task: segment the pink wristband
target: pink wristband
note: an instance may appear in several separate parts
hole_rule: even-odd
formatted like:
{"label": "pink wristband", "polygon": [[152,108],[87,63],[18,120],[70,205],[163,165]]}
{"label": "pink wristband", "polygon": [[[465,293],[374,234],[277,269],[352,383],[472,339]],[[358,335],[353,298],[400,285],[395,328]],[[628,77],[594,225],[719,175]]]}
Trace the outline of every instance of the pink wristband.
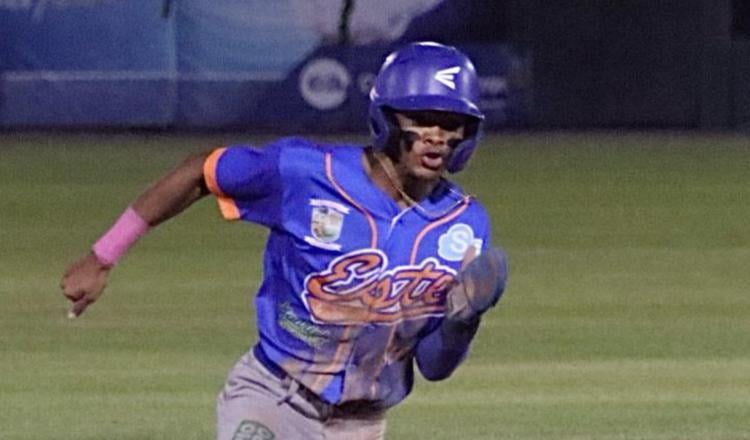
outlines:
{"label": "pink wristband", "polygon": [[94,254],[101,263],[107,266],[114,266],[133,244],[150,229],[148,224],[132,207],[128,207],[115,223],[94,245],[92,249]]}

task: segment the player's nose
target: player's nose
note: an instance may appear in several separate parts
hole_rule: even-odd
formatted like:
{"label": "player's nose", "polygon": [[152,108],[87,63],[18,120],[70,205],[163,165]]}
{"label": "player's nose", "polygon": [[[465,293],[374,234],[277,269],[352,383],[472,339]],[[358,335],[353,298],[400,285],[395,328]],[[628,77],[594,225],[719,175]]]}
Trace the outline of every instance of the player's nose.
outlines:
{"label": "player's nose", "polygon": [[434,146],[438,146],[447,145],[448,139],[448,132],[444,129],[437,125],[428,128],[423,132],[422,136],[422,140],[425,144]]}

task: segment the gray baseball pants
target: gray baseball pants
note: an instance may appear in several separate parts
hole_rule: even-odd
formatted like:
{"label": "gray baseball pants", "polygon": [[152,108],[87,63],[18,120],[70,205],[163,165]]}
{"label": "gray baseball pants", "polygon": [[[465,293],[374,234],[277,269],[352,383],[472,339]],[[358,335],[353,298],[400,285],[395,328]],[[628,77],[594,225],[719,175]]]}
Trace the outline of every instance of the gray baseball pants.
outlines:
{"label": "gray baseball pants", "polygon": [[321,401],[290,377],[277,377],[261,364],[250,351],[239,360],[229,374],[223,390],[219,395],[217,405],[217,440],[308,440],[384,440],[386,426],[385,411],[343,406],[334,406]]}

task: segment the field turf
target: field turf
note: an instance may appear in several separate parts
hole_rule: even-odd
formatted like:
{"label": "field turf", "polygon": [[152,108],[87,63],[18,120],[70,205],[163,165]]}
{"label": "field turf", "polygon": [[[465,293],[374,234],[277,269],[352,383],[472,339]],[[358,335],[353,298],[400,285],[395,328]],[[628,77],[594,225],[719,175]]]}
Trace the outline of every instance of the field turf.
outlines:
{"label": "field turf", "polygon": [[[389,439],[750,440],[750,138],[739,136],[686,133],[553,133],[490,135],[459,182],[483,201],[493,217],[496,242],[507,248],[511,259],[510,286],[498,308],[487,314],[468,361],[447,381],[432,384],[419,379],[413,394],[389,415]],[[0,440],[72,439],[87,440],[212,439],[215,397],[229,368],[255,339],[252,298],[260,276],[259,258],[266,233],[257,226],[222,222],[213,201],[206,199],[146,237],[114,271],[106,295],[80,319],[68,322],[58,285],[63,269],[89,246],[144,187],[188,152],[247,137],[225,134],[208,136],[37,134],[0,134]]]}

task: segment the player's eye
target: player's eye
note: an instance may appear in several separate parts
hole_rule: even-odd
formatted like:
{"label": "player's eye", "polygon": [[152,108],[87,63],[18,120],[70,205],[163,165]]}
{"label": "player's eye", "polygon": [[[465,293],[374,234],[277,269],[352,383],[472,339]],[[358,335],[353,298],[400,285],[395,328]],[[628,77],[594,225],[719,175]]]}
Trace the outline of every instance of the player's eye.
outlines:
{"label": "player's eye", "polygon": [[447,131],[456,131],[466,124],[466,117],[463,115],[454,113],[437,111],[416,111],[414,112],[404,112],[403,114],[413,122],[415,126],[422,127],[433,127],[437,126]]}
{"label": "player's eye", "polygon": [[401,130],[402,136],[402,141],[407,145],[411,145],[422,138],[421,134],[417,132],[409,130],[403,129]]}
{"label": "player's eye", "polygon": [[456,149],[463,139],[461,138],[456,138],[452,139],[449,139],[447,143],[451,150],[452,150]]}

